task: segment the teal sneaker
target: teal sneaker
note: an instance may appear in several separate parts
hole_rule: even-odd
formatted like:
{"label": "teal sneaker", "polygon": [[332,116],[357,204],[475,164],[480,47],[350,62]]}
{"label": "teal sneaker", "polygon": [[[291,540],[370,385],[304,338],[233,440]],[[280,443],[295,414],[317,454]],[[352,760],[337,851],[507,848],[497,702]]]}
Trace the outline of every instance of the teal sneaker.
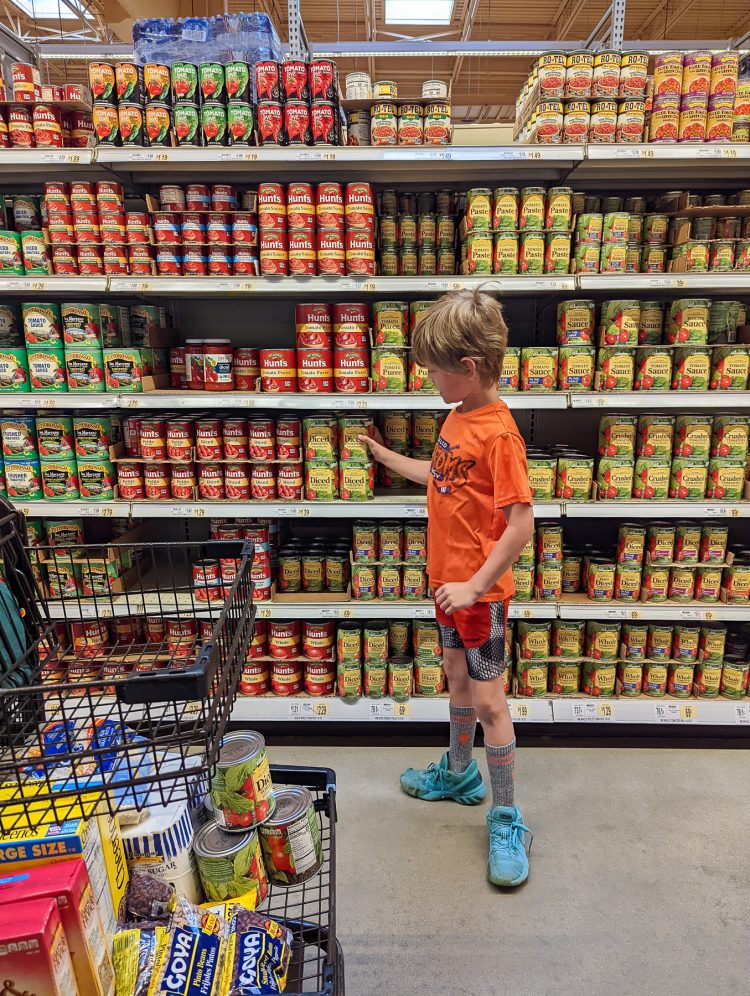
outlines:
{"label": "teal sneaker", "polygon": [[488,875],[490,881],[497,886],[518,886],[528,878],[529,870],[528,856],[525,847],[525,834],[530,832],[523,822],[522,814],[516,806],[508,807],[496,806],[487,813],[487,822],[490,838],[489,844]]}
{"label": "teal sneaker", "polygon": [[448,766],[448,755],[446,751],[438,764],[431,764],[425,769],[408,769],[401,775],[400,782],[402,788],[408,795],[428,801],[434,801],[446,799],[458,802],[463,805],[479,805],[486,797],[486,789],[476,762],[473,758],[468,768],[463,772],[457,773],[451,772]]}

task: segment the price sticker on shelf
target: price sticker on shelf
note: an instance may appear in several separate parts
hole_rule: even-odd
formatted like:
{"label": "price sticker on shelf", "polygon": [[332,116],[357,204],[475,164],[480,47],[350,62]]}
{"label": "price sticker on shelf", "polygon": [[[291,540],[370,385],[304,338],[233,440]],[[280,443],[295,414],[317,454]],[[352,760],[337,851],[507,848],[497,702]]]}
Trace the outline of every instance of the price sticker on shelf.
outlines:
{"label": "price sticker on shelf", "polygon": [[170,511],[172,517],[179,518],[202,518],[206,516],[206,510],[205,506],[195,505],[176,505],[171,507]]}
{"label": "price sticker on shelf", "polygon": [[735,722],[739,725],[750,725],[750,706],[743,704],[735,704]]}
{"label": "price sticker on shelf", "polygon": [[427,518],[427,508],[426,503],[424,505],[410,506],[405,506],[404,511],[404,516],[408,518],[416,517],[423,518]]}
{"label": "price sticker on shelf", "polygon": [[255,408],[257,405],[257,400],[254,396],[246,395],[231,398],[233,405],[237,405],[238,407],[249,408]]}
{"label": "price sticker on shelf", "polygon": [[368,702],[369,708],[369,718],[372,720],[402,720],[407,719],[410,715],[410,702],[396,702],[392,700],[376,700]]}
{"label": "price sticker on shelf", "polygon": [[112,505],[102,505],[98,506],[94,505],[89,505],[87,508],[87,514],[97,517],[108,518],[112,518],[114,515],[114,509]]}
{"label": "price sticker on shelf", "polygon": [[337,407],[346,410],[364,410],[368,409],[370,403],[368,398],[353,398],[345,398],[337,399],[336,403]]}
{"label": "price sticker on shelf", "polygon": [[425,619],[430,619],[434,618],[434,606],[432,602],[424,605],[413,605],[411,609],[414,618]]}
{"label": "price sticker on shelf", "polygon": [[323,720],[329,718],[330,712],[330,703],[324,701],[300,699],[300,700],[289,700],[289,718],[293,720]]}
{"label": "price sticker on shelf", "polygon": [[655,704],[654,708],[655,720],[661,723],[688,723],[695,722],[698,717],[698,709],[697,705],[690,703],[661,702]]}
{"label": "price sticker on shelf", "polygon": [[698,709],[697,705],[690,703],[692,704],[679,704],[678,711],[679,718],[684,721],[695,721],[698,717]]}
{"label": "price sticker on shelf", "polygon": [[202,707],[201,701],[187,702],[182,712],[183,716],[195,716],[201,713]]}
{"label": "price sticker on shelf", "polygon": [[31,506],[25,505],[15,504],[16,510],[22,515],[26,517],[33,515],[33,510]]}
{"label": "price sticker on shelf", "polygon": [[511,701],[510,705],[512,718],[514,722],[523,722],[531,720],[531,708],[528,702]]}
{"label": "price sticker on shelf", "polygon": [[257,618],[262,619],[270,619],[272,616],[272,607],[269,605],[256,605],[256,612]]}
{"label": "price sticker on shelf", "polygon": [[320,161],[324,159],[324,153],[320,150],[306,150],[296,152],[296,159],[299,161]]}
{"label": "price sticker on shelf", "polygon": [[53,397],[45,397],[40,400],[38,406],[44,409],[51,409],[57,407],[57,398]]}
{"label": "price sticker on shelf", "polygon": [[615,707],[613,703],[607,702],[596,703],[596,713],[597,719],[608,721],[614,720],[615,714]]}
{"label": "price sticker on shelf", "polygon": [[43,152],[41,156],[41,161],[45,163],[55,163],[76,164],[81,162],[81,156],[79,153],[63,152]]}
{"label": "price sticker on shelf", "polygon": [[742,517],[742,509],[738,506],[731,506],[721,505],[712,510],[711,514],[722,517],[735,518]]}

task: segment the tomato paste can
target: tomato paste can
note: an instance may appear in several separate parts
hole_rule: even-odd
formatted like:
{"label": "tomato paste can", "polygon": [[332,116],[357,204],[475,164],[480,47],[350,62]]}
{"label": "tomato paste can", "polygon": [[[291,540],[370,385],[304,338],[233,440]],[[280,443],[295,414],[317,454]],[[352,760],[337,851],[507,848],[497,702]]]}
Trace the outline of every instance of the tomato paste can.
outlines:
{"label": "tomato paste can", "polygon": [[256,62],[254,68],[256,97],[259,103],[268,101],[279,102],[281,98],[281,75],[279,63],[271,60]]}
{"label": "tomato paste can", "polygon": [[258,103],[257,114],[258,132],[261,145],[275,145],[282,146],[287,144],[287,137],[284,122],[284,110],[281,102],[269,102]]}
{"label": "tomato paste can", "polygon": [[262,391],[273,393],[284,393],[295,392],[297,388],[296,354],[294,349],[260,349],[260,364],[261,386]]}
{"label": "tomato paste can", "polygon": [[308,393],[327,393],[333,391],[333,365],[332,350],[326,349],[297,348],[297,379],[299,392]]}
{"label": "tomato paste can", "polygon": [[316,146],[323,145],[337,145],[337,109],[335,103],[323,102],[317,102],[312,104],[310,116],[311,125],[310,129],[312,144]]}

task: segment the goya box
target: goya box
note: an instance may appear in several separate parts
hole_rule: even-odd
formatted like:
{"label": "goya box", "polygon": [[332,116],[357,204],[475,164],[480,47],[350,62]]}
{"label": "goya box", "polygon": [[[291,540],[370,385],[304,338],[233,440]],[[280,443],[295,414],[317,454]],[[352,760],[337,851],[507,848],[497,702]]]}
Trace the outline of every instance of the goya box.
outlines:
{"label": "goya box", "polygon": [[30,382],[32,392],[68,392],[65,368],[64,353],[62,348],[38,348],[28,348],[28,358]]}
{"label": "goya box", "polygon": [[521,351],[521,390],[543,392],[555,390],[558,374],[558,349],[554,347],[523,347]]}
{"label": "goya box", "polygon": [[29,900],[52,899],[56,901],[70,952],[74,976],[79,991],[94,996],[114,996],[114,972],[102,923],[85,863],[80,859],[72,859],[60,863],[32,868],[0,879],[0,907],[6,907]]}
{"label": "goya box", "polygon": [[27,352],[25,348],[11,348],[5,347],[0,349],[0,393],[29,393],[30,389],[29,369],[28,365]]}
{"label": "goya box", "polygon": [[68,388],[71,393],[103,393],[105,389],[103,366],[103,354],[101,349],[82,347],[72,347],[65,350],[65,359]]}
{"label": "goya box", "polygon": [[117,392],[138,393],[142,392],[142,373],[143,367],[140,349],[121,347],[105,348],[103,354],[105,385],[107,391]]}
{"label": "goya box", "polygon": [[0,907],[0,930],[3,940],[0,950],[0,972],[4,981],[3,991],[8,994],[43,994],[47,996],[62,996],[79,992],[73,970],[70,951],[56,901],[49,897],[24,901]]}

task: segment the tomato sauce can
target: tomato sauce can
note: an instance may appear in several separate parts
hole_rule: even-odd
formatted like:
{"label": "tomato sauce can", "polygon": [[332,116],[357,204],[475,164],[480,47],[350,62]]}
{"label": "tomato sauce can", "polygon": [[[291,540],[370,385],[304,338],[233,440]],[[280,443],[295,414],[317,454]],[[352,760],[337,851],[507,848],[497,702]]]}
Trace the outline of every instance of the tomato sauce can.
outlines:
{"label": "tomato sauce can", "polygon": [[284,109],[280,102],[264,102],[258,104],[257,113],[259,140],[262,146],[269,145],[283,146],[287,144],[287,137],[284,122]]}
{"label": "tomato sauce can", "polygon": [[239,391],[255,391],[260,374],[260,367],[259,350],[251,347],[235,347],[233,355],[233,362],[235,382],[235,389]]}
{"label": "tomato sauce can", "polygon": [[338,78],[336,64],[330,59],[313,59],[308,66],[310,98],[314,104],[322,102],[336,102],[338,95]]}
{"label": "tomato sauce can", "polygon": [[308,104],[303,101],[290,101],[284,105],[284,127],[288,145],[310,145],[312,138],[310,127],[310,110]]}
{"label": "tomato sauce can", "polygon": [[336,113],[336,104],[325,102],[315,102],[311,108],[311,138],[313,146],[326,145],[335,145],[337,141]]}
{"label": "tomato sauce can", "polygon": [[305,182],[295,182],[289,184],[287,188],[287,219],[289,231],[304,231],[313,232],[315,228],[315,204],[312,185]]}
{"label": "tomato sauce can", "polygon": [[375,275],[375,248],[374,235],[368,231],[353,231],[347,230],[345,237],[345,251],[346,271],[348,274]]}
{"label": "tomato sauce can", "polygon": [[254,69],[256,97],[259,103],[270,102],[280,102],[281,98],[281,76],[279,63],[271,60],[263,60],[255,63]]}
{"label": "tomato sauce can", "polygon": [[344,275],[346,271],[346,253],[344,235],[341,228],[327,229],[318,228],[317,237],[317,265],[320,275]]}
{"label": "tomato sauce can", "polygon": [[148,63],[143,66],[143,83],[147,103],[155,102],[168,104],[171,99],[170,87],[171,81],[169,65]]}
{"label": "tomato sauce can", "polygon": [[347,230],[374,231],[375,219],[374,198],[372,188],[369,183],[357,182],[347,184],[345,194],[345,221]]}

